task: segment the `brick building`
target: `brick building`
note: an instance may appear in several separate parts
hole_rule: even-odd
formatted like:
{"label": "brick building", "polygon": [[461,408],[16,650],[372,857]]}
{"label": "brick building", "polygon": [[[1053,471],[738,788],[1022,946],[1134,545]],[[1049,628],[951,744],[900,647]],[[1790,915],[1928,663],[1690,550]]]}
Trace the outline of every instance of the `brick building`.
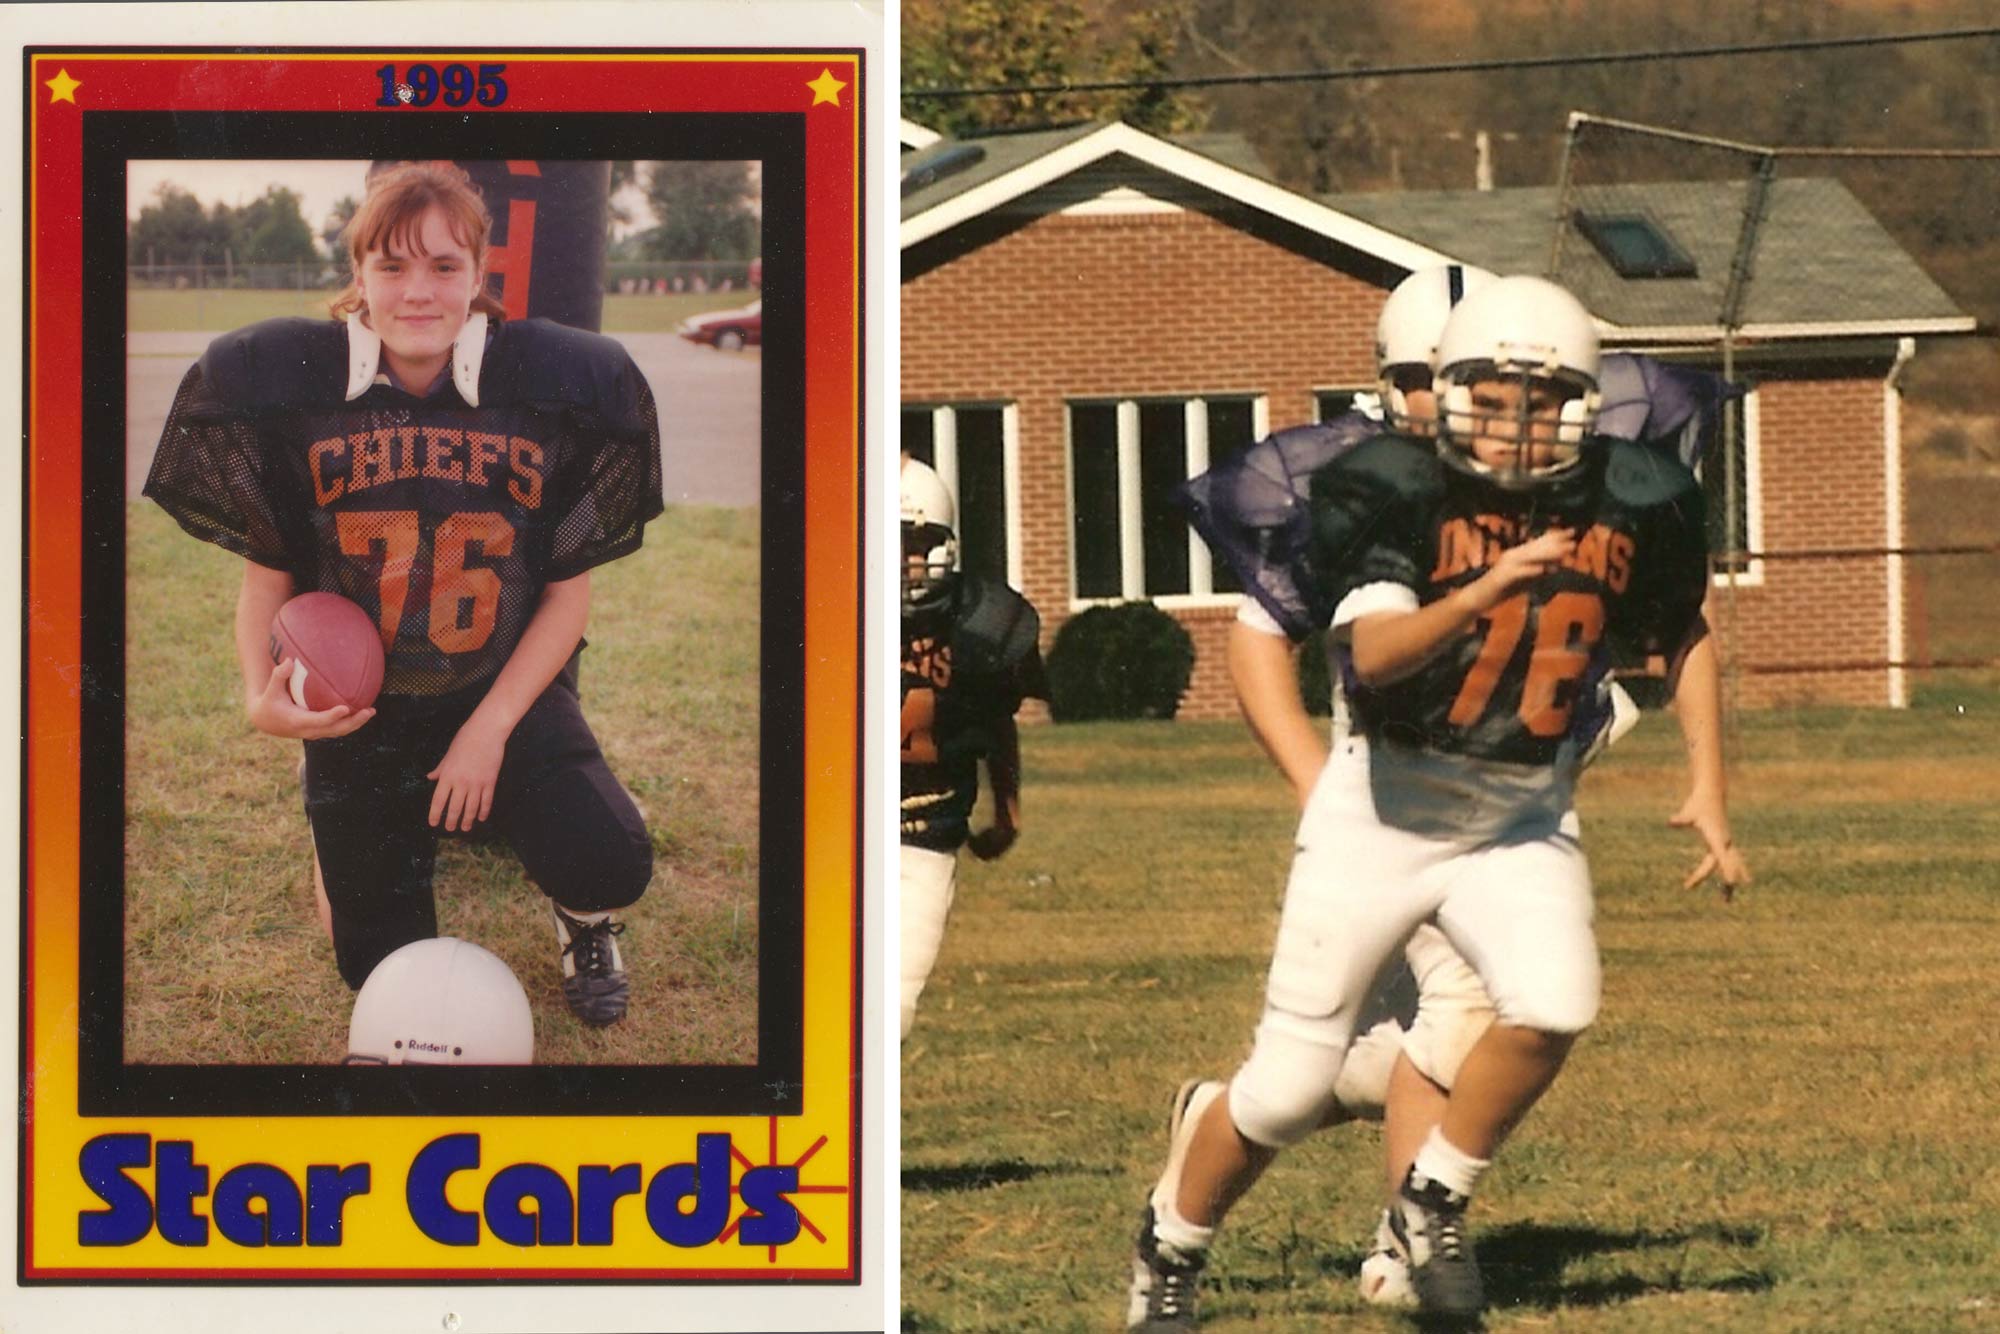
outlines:
{"label": "brick building", "polygon": [[[1233,712],[1222,647],[1239,594],[1170,501],[1176,484],[1276,427],[1337,414],[1372,383],[1372,330],[1385,293],[1413,268],[1459,260],[1504,273],[1546,271],[1555,195],[1547,189],[1308,198],[1271,183],[1242,141],[1224,136],[1167,141],[1115,123],[957,142],[904,134],[902,226],[902,434],[906,449],[934,463],[959,498],[965,564],[1008,579],[1041,609],[1048,638],[1072,613],[1096,602],[1148,597],[1183,621],[1195,640],[1198,662],[1182,714],[1196,718]],[[1973,325],[1837,182],[1778,181],[1768,202],[1768,229],[1784,242],[1760,251],[1733,354],[1737,378],[1751,386],[1735,424],[1736,448],[1707,468],[1715,549],[1744,552],[1716,618],[1731,627],[1746,703],[1804,700],[1901,705],[1903,672],[1851,664],[1904,659],[1903,575],[1896,558],[1783,559],[1782,552],[1898,546],[1903,538],[1897,376],[1919,335],[1969,332]],[[1573,248],[1561,276],[1598,316],[1606,345],[1718,366],[1722,353],[1714,316],[1743,213],[1742,184],[1626,188],[1594,203],[1638,241],[1678,257],[1625,273],[1624,251]],[[1733,540],[1722,514],[1732,468],[1740,504]]]}

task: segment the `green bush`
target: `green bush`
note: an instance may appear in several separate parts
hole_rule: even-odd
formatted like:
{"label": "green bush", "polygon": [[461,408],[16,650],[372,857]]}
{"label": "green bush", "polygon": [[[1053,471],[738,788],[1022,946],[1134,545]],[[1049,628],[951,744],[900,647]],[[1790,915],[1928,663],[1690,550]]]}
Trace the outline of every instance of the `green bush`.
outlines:
{"label": "green bush", "polygon": [[1190,679],[1195,656],[1192,638],[1178,622],[1148,601],[1089,608],[1066,621],[1058,632],[1047,659],[1051,712],[1057,722],[1147,718],[1172,719]]}

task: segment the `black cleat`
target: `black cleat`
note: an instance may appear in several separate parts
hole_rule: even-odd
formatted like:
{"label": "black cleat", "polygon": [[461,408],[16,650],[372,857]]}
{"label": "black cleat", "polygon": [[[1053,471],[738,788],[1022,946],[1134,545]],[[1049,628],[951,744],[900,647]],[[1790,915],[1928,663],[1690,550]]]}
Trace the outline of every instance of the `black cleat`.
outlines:
{"label": "black cleat", "polygon": [[563,992],[570,1009],[582,1022],[594,1027],[606,1027],[621,1020],[627,1012],[629,985],[615,937],[624,932],[625,924],[606,917],[591,923],[579,921],[551,902],[557,937],[562,948]]}
{"label": "black cleat", "polygon": [[1389,1226],[1409,1265],[1409,1280],[1421,1312],[1458,1317],[1475,1317],[1485,1308],[1483,1286],[1476,1259],[1464,1230],[1464,1214],[1470,1199],[1417,1173],[1412,1168],[1389,1212]]}
{"label": "black cleat", "polygon": [[1166,1334],[1193,1329],[1196,1323],[1199,1275],[1207,1260],[1204,1252],[1182,1252],[1159,1240],[1155,1234],[1153,1209],[1149,1202],[1142,1215],[1142,1226],[1137,1238],[1127,1314],[1127,1328],[1130,1334]]}

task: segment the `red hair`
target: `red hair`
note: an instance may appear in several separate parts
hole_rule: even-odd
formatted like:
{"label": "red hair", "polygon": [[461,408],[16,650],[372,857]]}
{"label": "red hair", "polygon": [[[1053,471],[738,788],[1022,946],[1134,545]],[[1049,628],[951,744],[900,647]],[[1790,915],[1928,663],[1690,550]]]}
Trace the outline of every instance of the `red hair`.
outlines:
{"label": "red hair", "polygon": [[506,317],[501,303],[485,290],[483,278],[492,219],[483,197],[464,170],[447,161],[401,162],[371,175],[365,198],[343,233],[350,262],[350,283],[331,304],[331,315],[338,320],[355,311],[367,312],[359,277],[366,254],[394,248],[402,253],[423,253],[421,242],[422,219],[432,208],[442,211],[455,240],[466,247],[483,279],[470,308],[497,321]]}

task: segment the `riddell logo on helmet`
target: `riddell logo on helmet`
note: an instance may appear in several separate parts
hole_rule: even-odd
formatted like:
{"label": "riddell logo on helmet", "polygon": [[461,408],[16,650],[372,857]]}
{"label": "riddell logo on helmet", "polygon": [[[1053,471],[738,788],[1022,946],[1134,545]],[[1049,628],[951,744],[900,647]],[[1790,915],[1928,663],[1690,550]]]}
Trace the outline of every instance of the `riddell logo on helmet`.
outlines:
{"label": "riddell logo on helmet", "polygon": [[404,1041],[403,1045],[406,1052],[418,1052],[440,1054],[449,1054],[454,1050],[450,1044],[411,1038]]}

